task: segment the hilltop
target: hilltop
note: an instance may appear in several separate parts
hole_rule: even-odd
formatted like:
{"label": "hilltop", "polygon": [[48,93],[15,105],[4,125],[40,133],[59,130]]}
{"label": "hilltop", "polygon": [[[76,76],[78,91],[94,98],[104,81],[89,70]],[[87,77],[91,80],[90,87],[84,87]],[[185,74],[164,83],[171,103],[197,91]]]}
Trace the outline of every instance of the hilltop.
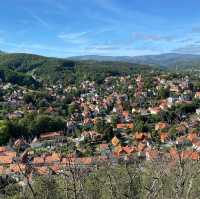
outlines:
{"label": "hilltop", "polygon": [[105,76],[110,75],[129,74],[140,71],[140,72],[150,70],[155,68],[145,65],[129,63],[114,61],[84,61],[65,59],[49,57],[46,57],[38,55],[21,53],[6,53],[4,54],[0,54],[0,77],[4,81],[21,84],[36,84],[36,80],[51,82],[63,81],[72,82],[80,79],[86,78],[84,79],[98,80],[96,81],[103,79]]}
{"label": "hilltop", "polygon": [[154,55],[134,56],[104,56],[92,55],[80,56],[70,57],[70,59],[75,60],[87,60],[106,61],[118,61],[125,62],[142,64],[149,65],[159,66],[163,67],[172,68],[176,67],[182,69],[184,69],[188,67],[199,68],[200,68],[200,55],[186,54],[171,53],[167,53],[167,54]]}

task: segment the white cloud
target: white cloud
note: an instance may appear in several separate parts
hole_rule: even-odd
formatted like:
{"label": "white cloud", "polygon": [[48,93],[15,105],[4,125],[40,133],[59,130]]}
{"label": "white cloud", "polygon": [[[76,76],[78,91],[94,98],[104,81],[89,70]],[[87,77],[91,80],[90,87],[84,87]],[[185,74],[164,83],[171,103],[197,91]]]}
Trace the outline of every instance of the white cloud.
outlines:
{"label": "white cloud", "polygon": [[60,33],[58,36],[58,38],[63,40],[64,41],[68,43],[77,44],[83,44],[88,43],[88,41],[87,34],[90,32],[82,31],[84,32],[80,32],[66,33]]}

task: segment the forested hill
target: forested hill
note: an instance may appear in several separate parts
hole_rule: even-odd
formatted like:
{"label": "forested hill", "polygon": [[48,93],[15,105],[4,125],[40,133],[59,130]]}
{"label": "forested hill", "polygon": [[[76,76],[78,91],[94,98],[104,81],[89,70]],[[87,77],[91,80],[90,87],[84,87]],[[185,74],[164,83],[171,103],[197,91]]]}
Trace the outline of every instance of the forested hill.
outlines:
{"label": "forested hill", "polygon": [[157,69],[157,68],[152,67],[145,65],[129,63],[122,62],[104,61],[77,61],[73,60],[56,58],[52,58],[36,55],[30,54],[18,53],[10,54],[4,53],[0,55],[0,76],[3,81],[19,84],[36,85],[38,80],[46,81],[51,82],[64,81],[72,83],[80,79],[90,79],[100,81],[104,78],[109,75],[113,75],[132,74],[132,73],[149,71]]}
{"label": "forested hill", "polygon": [[167,54],[154,55],[134,56],[98,56],[94,55],[78,56],[72,57],[69,59],[76,60],[88,60],[107,61],[118,61],[125,62],[142,64],[147,65],[155,65],[172,69],[173,68],[183,69],[194,68],[200,68],[200,55],[185,54],[171,53],[165,53]]}

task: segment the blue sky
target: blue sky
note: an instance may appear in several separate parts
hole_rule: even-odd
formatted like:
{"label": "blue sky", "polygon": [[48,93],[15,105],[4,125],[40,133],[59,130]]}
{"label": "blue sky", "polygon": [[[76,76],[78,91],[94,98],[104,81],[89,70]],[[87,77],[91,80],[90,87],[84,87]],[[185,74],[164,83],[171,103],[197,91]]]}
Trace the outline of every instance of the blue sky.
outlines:
{"label": "blue sky", "polygon": [[65,57],[77,55],[95,54],[99,55],[130,56],[174,52],[183,53],[200,54],[200,0],[101,0],[6,0],[2,0],[0,7],[0,49],[7,52],[22,52],[39,54],[48,56]]}

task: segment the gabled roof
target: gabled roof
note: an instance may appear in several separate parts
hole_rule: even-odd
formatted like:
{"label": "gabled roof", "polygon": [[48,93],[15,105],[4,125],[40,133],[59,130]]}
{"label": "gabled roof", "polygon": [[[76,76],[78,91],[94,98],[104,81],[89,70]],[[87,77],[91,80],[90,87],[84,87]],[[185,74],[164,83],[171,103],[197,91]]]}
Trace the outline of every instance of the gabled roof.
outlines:
{"label": "gabled roof", "polygon": [[114,146],[116,146],[120,143],[119,139],[115,136],[111,139],[113,140],[111,141]]}
{"label": "gabled roof", "polygon": [[132,129],[134,127],[133,123],[119,123],[118,125],[117,123],[117,128],[120,129]]}
{"label": "gabled roof", "polygon": [[62,131],[58,131],[56,132],[48,132],[40,134],[40,139],[49,139],[61,136],[63,135],[63,132]]}
{"label": "gabled roof", "polygon": [[159,130],[163,129],[168,128],[168,124],[164,122],[160,122],[156,124],[155,125],[155,130]]}
{"label": "gabled roof", "polygon": [[26,167],[26,165],[22,164],[11,164],[10,167],[10,171],[16,173],[20,173],[25,171]]}
{"label": "gabled roof", "polygon": [[44,164],[45,160],[44,162],[44,157],[34,157],[33,162],[33,164]]}
{"label": "gabled roof", "polygon": [[39,175],[46,175],[50,172],[49,171],[48,167],[44,166],[40,167],[34,167],[35,173]]}
{"label": "gabled roof", "polygon": [[55,153],[51,154],[53,155],[49,155],[45,157],[45,163],[49,164],[57,162],[60,162],[60,158],[61,159],[59,154]]}

